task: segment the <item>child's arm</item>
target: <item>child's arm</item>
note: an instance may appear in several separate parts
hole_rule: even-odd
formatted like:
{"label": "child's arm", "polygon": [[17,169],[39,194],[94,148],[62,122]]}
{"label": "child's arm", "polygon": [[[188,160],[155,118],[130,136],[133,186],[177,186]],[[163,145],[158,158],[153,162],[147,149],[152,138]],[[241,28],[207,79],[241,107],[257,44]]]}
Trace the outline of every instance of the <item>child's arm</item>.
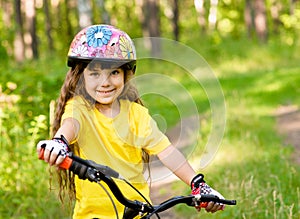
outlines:
{"label": "child's arm", "polygon": [[80,126],[78,121],[75,119],[72,118],[68,118],[64,120],[61,126],[56,133],[54,137],[61,137],[62,134],[66,139],[69,142],[71,142],[76,138],[79,131]]}
{"label": "child's arm", "polygon": [[[43,147],[44,149],[44,153],[43,157],[45,162],[47,162],[51,165],[55,165],[59,166],[60,163],[64,160],[66,151],[68,146],[68,142],[71,142],[76,138],[79,131],[80,126],[78,121],[72,118],[68,118],[63,121],[63,122],[61,126],[56,133],[53,139],[51,140],[44,140],[39,142],[37,146],[37,152],[39,156]],[[61,137],[63,135],[64,139]],[[66,140],[67,142],[64,141]]]}
{"label": "child's arm", "polygon": [[192,180],[196,174],[195,172],[183,155],[179,150],[172,145],[171,145],[157,155],[161,162],[169,169],[179,178],[188,185],[190,185]]}
{"label": "child's arm", "polygon": [[[203,175],[201,174],[196,175],[195,171],[193,169],[185,158],[181,152],[172,145],[171,145],[157,155],[163,164],[172,171],[175,175],[192,188],[192,194],[194,195],[206,193],[217,195],[220,198],[224,198],[222,195],[208,186],[203,179]],[[215,212],[224,209],[225,206],[214,202],[210,202],[204,209],[208,212]],[[195,208],[200,212],[201,207],[200,206]],[[199,181],[199,175],[201,179]],[[199,184],[196,187],[195,184]]]}

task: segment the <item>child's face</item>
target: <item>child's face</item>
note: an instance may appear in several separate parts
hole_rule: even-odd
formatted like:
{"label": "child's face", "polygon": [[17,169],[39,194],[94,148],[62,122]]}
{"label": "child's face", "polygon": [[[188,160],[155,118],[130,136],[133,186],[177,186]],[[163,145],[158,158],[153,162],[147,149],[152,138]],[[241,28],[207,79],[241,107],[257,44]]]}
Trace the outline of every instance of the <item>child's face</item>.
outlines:
{"label": "child's face", "polygon": [[97,66],[89,67],[85,68],[84,73],[83,71],[84,76],[85,86],[86,90],[91,97],[95,99],[99,103],[105,105],[111,105],[118,97],[122,93],[124,85],[124,70],[120,68],[114,69],[102,69],[100,65],[95,65]]}

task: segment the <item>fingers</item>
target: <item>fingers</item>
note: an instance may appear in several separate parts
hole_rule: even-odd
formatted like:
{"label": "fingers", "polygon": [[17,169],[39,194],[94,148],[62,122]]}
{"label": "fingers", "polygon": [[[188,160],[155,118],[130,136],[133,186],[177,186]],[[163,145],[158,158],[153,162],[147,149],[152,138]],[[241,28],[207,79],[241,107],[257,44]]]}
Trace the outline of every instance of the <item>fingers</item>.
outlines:
{"label": "fingers", "polygon": [[58,166],[64,161],[65,157],[62,156],[58,156],[55,162],[55,165]]}
{"label": "fingers", "polygon": [[195,208],[199,213],[201,211],[201,207],[199,206],[195,206]]}
{"label": "fingers", "polygon": [[223,210],[225,206],[222,204],[211,202],[210,201],[205,209],[208,213],[209,212],[213,213],[220,210]]}
{"label": "fingers", "polygon": [[40,141],[37,145],[37,152],[40,159],[42,159],[50,165],[55,165],[59,166],[63,161],[66,155],[64,154],[66,153],[61,153],[61,150],[58,150],[51,146],[51,145],[50,141],[46,140],[42,141]]}
{"label": "fingers", "polygon": [[45,148],[46,146],[46,141],[44,140],[42,141],[40,141],[38,142],[36,150],[38,155],[41,153],[42,148]]}
{"label": "fingers", "polygon": [[54,165],[54,164],[56,161],[58,157],[58,154],[54,153],[56,152],[50,151],[50,150],[46,148],[44,151],[44,161],[50,164],[50,165]]}

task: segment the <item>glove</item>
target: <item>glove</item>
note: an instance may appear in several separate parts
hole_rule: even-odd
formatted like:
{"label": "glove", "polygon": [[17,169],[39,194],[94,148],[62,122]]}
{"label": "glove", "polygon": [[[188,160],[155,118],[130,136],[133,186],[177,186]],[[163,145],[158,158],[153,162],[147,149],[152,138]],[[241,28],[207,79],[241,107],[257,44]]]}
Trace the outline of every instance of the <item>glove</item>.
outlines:
{"label": "glove", "polygon": [[60,138],[54,138],[51,140],[44,140],[40,141],[37,145],[37,149],[39,150],[40,148],[48,150],[52,153],[56,154],[65,158],[66,157],[69,150],[68,143],[64,136],[62,134]]}
{"label": "glove", "polygon": [[[219,197],[220,199],[224,199],[224,198],[220,193],[213,189],[208,185],[205,183],[204,179],[204,175],[202,174],[198,174],[192,179],[191,184],[192,195],[206,194],[215,195]],[[208,203],[201,203],[201,205],[196,207],[197,210],[200,210],[201,207],[206,208]],[[223,204],[221,209],[223,210],[225,206]]]}

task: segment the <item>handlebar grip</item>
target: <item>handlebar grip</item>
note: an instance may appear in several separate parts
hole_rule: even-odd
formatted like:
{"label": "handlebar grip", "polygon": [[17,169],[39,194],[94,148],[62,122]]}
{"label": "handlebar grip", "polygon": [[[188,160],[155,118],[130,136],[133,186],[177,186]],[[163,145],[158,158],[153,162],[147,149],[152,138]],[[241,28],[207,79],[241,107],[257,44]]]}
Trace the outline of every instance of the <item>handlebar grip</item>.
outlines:
{"label": "handlebar grip", "polygon": [[201,208],[206,208],[208,206],[208,202],[201,202],[200,205]]}
{"label": "handlebar grip", "polygon": [[[70,169],[71,166],[73,161],[70,157],[67,156],[59,166],[59,167],[67,170]],[[38,156],[38,157],[40,160],[44,160],[44,150],[46,149],[42,148],[41,149],[41,150]]]}
{"label": "handlebar grip", "polygon": [[227,205],[236,205],[236,200],[231,200],[221,199],[217,196],[213,195],[201,195],[201,200],[199,205],[201,208],[205,208],[207,207],[209,202],[211,201],[224,204]]}

